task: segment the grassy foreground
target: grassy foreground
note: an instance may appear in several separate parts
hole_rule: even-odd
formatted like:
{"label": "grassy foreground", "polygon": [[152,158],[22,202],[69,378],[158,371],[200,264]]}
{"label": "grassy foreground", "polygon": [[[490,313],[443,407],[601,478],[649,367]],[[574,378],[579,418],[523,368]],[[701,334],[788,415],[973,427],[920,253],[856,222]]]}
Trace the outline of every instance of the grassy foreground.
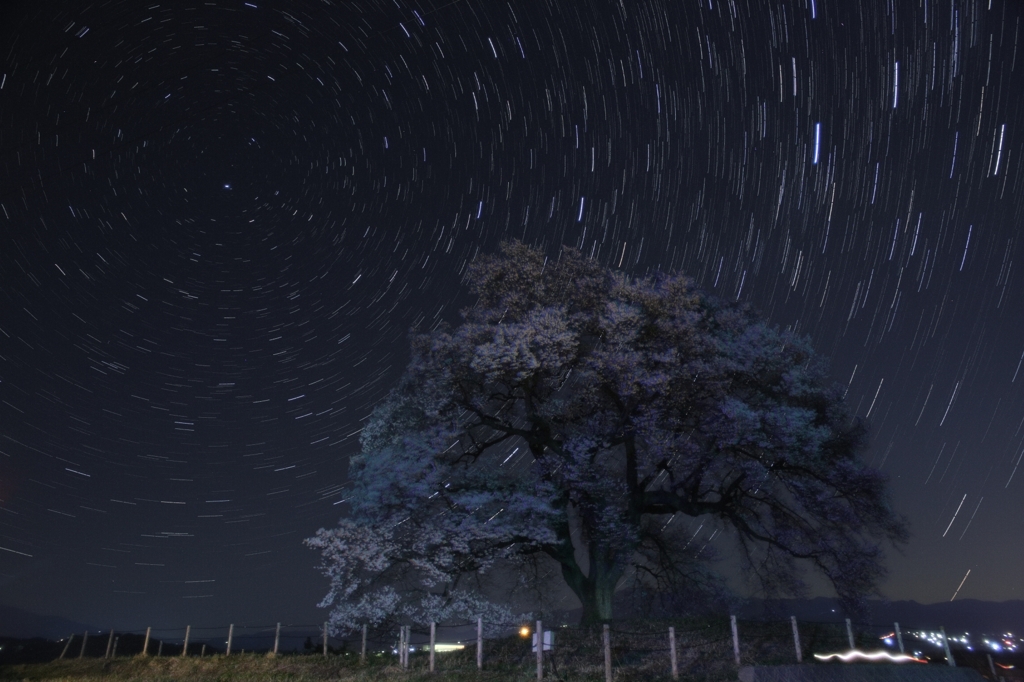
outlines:
{"label": "grassy foreground", "polygon": [[[0,680],[63,682],[318,682],[326,681],[363,682],[533,682],[536,671],[529,665],[494,665],[479,672],[472,660],[457,661],[449,655],[439,656],[436,673],[429,673],[426,660],[413,658],[411,670],[405,671],[391,662],[375,661],[360,666],[354,659],[341,656],[274,656],[263,654],[234,654],[229,657],[218,655],[203,657],[125,657],[112,660],[94,659],[73,659],[34,664],[16,664],[0,666]],[[554,682],[604,682],[603,670],[598,663],[585,670],[545,670],[545,678]],[[650,675],[649,671],[621,669],[616,671],[616,681],[668,679],[668,674]],[[734,670],[727,673],[690,675],[682,671],[681,680],[735,680]]]}
{"label": "grassy foreground", "polygon": [[[253,653],[182,658],[178,656],[124,656],[109,660],[94,658],[57,660],[46,663],[0,665],[0,682],[11,680],[58,682],[303,682],[339,681],[346,682],[531,682],[535,680],[535,659],[528,643],[517,637],[489,640],[485,646],[483,672],[477,670],[474,647],[437,655],[436,674],[429,673],[427,655],[421,649],[411,656],[411,670],[402,670],[393,654],[371,653],[363,666],[351,651],[330,656]],[[737,679],[729,621],[724,618],[681,620],[675,623],[678,654],[679,682],[725,682]],[[671,682],[667,624],[649,621],[615,624],[610,640],[615,682]],[[556,630],[556,651],[545,657],[545,679],[554,682],[604,682],[604,659],[601,630],[566,626]],[[790,622],[740,622],[743,665],[775,665],[795,662]],[[801,632],[806,664],[813,665],[812,651],[837,651],[847,649],[845,628],[838,624],[806,624]],[[871,649],[878,636],[857,637]]]}
{"label": "grassy foreground", "polygon": [[[437,654],[436,673],[429,673],[427,655],[421,649],[410,657],[411,670],[402,670],[395,656],[371,653],[363,666],[352,652],[329,656],[252,653],[182,658],[178,656],[124,656],[109,660],[94,658],[56,660],[46,663],[0,665],[0,681],[13,680],[63,682],[319,682],[328,680],[350,682],[530,682],[536,680],[535,659],[527,643],[516,636],[486,642],[483,672],[476,669],[475,649]],[[732,664],[727,621],[713,624],[702,622],[678,629],[680,682],[720,682],[736,679],[736,667]],[[624,625],[645,630],[615,633],[612,654],[616,682],[634,682],[671,679],[667,646],[667,628],[655,623]],[[604,682],[603,654],[599,629],[567,628],[557,630],[557,655],[545,656],[545,679],[554,682]]]}
{"label": "grassy foreground", "polygon": [[[479,675],[474,671],[453,671],[432,675],[421,667],[405,672],[397,666],[376,664],[360,666],[350,659],[336,656],[280,656],[276,658],[263,654],[234,654],[229,657],[219,655],[203,657],[125,657],[112,660],[94,659],[59,660],[48,663],[0,666],[0,680],[89,682],[93,680],[107,682],[310,682],[341,680],[348,682],[369,682],[410,681],[442,678],[447,682],[496,679],[495,673]],[[518,679],[526,677],[501,675],[501,679]]]}

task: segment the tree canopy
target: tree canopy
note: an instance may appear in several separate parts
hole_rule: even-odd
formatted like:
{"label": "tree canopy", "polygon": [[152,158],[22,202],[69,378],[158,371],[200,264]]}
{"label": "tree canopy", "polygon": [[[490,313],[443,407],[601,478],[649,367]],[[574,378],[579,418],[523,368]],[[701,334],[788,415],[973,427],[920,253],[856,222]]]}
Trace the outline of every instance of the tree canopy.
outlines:
{"label": "tree canopy", "polygon": [[708,296],[683,275],[629,277],[566,248],[552,261],[539,249],[515,242],[503,245],[500,255],[478,258],[466,278],[477,299],[458,326],[411,334],[411,360],[399,383],[373,412],[361,435],[361,453],[350,461],[350,512],[335,529],[322,529],[306,543],[321,551],[331,588],[322,605],[333,607],[332,624],[338,630],[403,614],[428,620],[475,615],[489,608],[474,581],[499,565],[514,572],[538,560],[556,562],[564,581],[582,603],[584,623],[611,619],[613,592],[626,576],[656,589],[683,589],[709,575],[704,566],[711,553],[695,544],[684,520],[699,518],[722,532],[716,544],[733,544],[748,574],[769,594],[799,594],[806,565],[827,578],[844,604],[854,610],[884,576],[882,543],[906,541],[906,524],[888,503],[884,476],[860,460],[867,443],[867,427],[848,413],[842,387],[828,381],[826,364],[803,336],[768,325],[747,307]]}

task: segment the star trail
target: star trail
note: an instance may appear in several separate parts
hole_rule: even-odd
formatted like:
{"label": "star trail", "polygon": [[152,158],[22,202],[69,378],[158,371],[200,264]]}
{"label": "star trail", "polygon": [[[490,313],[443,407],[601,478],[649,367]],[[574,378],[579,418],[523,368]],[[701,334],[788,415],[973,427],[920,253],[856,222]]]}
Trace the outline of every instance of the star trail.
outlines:
{"label": "star trail", "polygon": [[543,246],[554,259],[563,244],[634,275],[681,269],[719,297],[747,302],[776,324],[809,335],[846,389],[851,410],[872,423],[870,462],[890,475],[895,505],[911,519],[913,537],[904,554],[891,553],[884,590],[891,599],[1020,599],[1024,486],[1024,318],[1021,314],[1024,200],[1023,5],[1013,0],[768,0],[409,1],[405,0],[139,3],[107,0],[97,3],[7,4],[0,14],[0,596],[5,604],[107,626],[319,619],[324,583],[302,538],[336,522],[362,424],[408,362],[408,330],[452,322],[471,300],[460,283],[467,264],[512,238]]}

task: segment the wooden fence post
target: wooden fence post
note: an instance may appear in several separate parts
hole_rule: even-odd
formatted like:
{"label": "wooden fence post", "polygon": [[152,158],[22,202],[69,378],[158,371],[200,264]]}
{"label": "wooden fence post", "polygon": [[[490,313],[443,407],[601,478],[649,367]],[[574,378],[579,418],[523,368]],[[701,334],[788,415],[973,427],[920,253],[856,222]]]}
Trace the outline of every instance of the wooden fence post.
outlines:
{"label": "wooden fence post", "polygon": [[362,637],[360,659],[360,664],[365,664],[366,660],[367,634],[368,629],[368,625],[364,623],[362,627]]}
{"label": "wooden fence post", "polygon": [[327,657],[328,653],[328,624],[326,621],[323,626],[323,656]]}
{"label": "wooden fence post", "polygon": [[111,656],[112,658],[116,658],[118,645],[119,641],[119,636],[115,636],[114,641],[113,648]]}
{"label": "wooden fence post", "polygon": [[402,626],[400,636],[401,645],[400,658],[400,664],[403,669],[407,669],[409,665],[409,659],[408,654],[410,643],[409,626]]}
{"label": "wooden fence post", "polygon": [[429,660],[429,670],[432,674],[435,670],[435,648],[436,626],[435,622],[431,620],[430,627],[430,637]]}
{"label": "wooden fence post", "polygon": [[408,648],[408,645],[406,641],[406,629],[403,624],[400,628],[399,653],[400,661],[400,667],[404,670],[406,667],[406,652]]}
{"label": "wooden fence post", "polygon": [[956,664],[950,649],[947,636],[945,632],[944,626],[940,626],[945,653],[947,657],[947,662],[950,667],[956,667]]}
{"label": "wooden fence post", "polygon": [[79,659],[83,658],[84,656],[86,646],[88,637],[88,630],[86,630],[83,635],[82,645],[80,650]]}
{"label": "wooden fence post", "polygon": [[898,622],[895,622],[895,632],[897,639],[899,647],[901,653],[905,653],[904,644],[902,638],[900,627]]}
{"label": "wooden fence post", "polygon": [[164,642],[162,639],[158,641],[158,650],[157,655],[158,657],[162,656],[162,650]]}
{"label": "wooden fence post", "polygon": [[181,655],[183,657],[187,657],[187,652],[190,636],[190,625],[187,625],[184,640],[183,647]]}
{"label": "wooden fence post", "polygon": [[797,661],[798,663],[802,663],[802,653],[797,622],[795,616],[791,616],[791,622]]}
{"label": "wooden fence post", "polygon": [[612,682],[611,652],[610,643],[610,627],[607,623],[603,625],[603,640],[604,658],[605,682]]}
{"label": "wooden fence post", "polygon": [[477,666],[478,670],[482,670],[483,657],[482,640],[482,617],[478,617],[477,622],[477,653],[476,651]]}
{"label": "wooden fence post", "polygon": [[201,658],[205,656],[205,653],[207,645],[204,643],[202,646],[201,650],[200,655]]}
{"label": "wooden fence post", "polygon": [[406,625],[406,650],[405,654],[406,660],[406,667],[411,669],[411,664],[410,655],[412,647],[411,646],[411,625]]}
{"label": "wooden fence post", "polygon": [[851,650],[855,648],[855,644],[854,637],[852,629],[851,618],[847,618],[845,619],[848,638],[849,646]]}
{"label": "wooden fence post", "polygon": [[58,658],[59,661],[64,658],[67,652],[73,638],[74,634],[72,633],[69,637],[67,642],[61,654]]}
{"label": "wooden fence post", "polygon": [[234,625],[230,623],[229,629],[225,656],[230,655],[232,646],[233,638],[233,631]]}
{"label": "wooden fence post", "polygon": [[678,662],[676,645],[675,628],[670,626],[669,631],[670,656],[671,664],[671,674],[673,680],[678,680]]}
{"label": "wooden fence post", "polygon": [[735,615],[730,616],[733,644],[733,649],[735,662],[737,666],[740,666],[740,650],[738,632],[737,623]]}
{"label": "wooden fence post", "polygon": [[148,656],[148,647],[150,639],[151,633],[151,626],[147,628],[144,643],[143,653],[142,651],[143,656]]}
{"label": "wooden fence post", "polygon": [[109,636],[105,654],[104,657],[106,659],[111,659],[111,649],[113,644],[114,638],[114,629],[112,628]]}
{"label": "wooden fence post", "polygon": [[279,645],[281,625],[279,621],[276,625],[274,645],[273,654],[277,657],[279,650]]}
{"label": "wooden fence post", "polygon": [[541,620],[537,620],[535,633],[536,639],[536,677],[539,682],[543,679],[543,628]]}

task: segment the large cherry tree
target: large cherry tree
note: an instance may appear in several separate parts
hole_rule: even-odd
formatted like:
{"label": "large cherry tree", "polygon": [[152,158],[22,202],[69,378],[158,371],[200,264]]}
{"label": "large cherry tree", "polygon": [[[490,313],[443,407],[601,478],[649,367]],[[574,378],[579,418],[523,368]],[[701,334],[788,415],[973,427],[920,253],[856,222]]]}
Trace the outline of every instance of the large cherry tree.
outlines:
{"label": "large cherry tree", "polygon": [[805,338],[769,325],[745,306],[712,298],[683,276],[628,277],[567,248],[551,260],[539,249],[513,242],[468,268],[467,282],[478,299],[457,326],[412,334],[411,360],[401,380],[368,420],[350,470],[349,512],[336,528],[320,531],[306,543],[320,550],[331,588],[322,605],[333,607],[332,622],[337,630],[402,615],[420,620],[469,617],[486,611],[495,622],[512,616],[484,600],[479,581],[491,571],[506,578],[540,561],[555,562],[564,581],[582,604],[585,624],[611,620],[615,589],[627,576],[655,590],[681,590],[707,579],[705,543],[693,543],[690,518],[720,530],[716,543],[739,558],[748,575],[770,594],[799,593],[806,567],[826,577],[843,603],[852,610],[875,590],[884,573],[882,544],[906,541],[906,524],[889,504],[884,476],[861,461],[867,438],[865,425],[848,414],[843,388],[828,381],[825,364]]}

